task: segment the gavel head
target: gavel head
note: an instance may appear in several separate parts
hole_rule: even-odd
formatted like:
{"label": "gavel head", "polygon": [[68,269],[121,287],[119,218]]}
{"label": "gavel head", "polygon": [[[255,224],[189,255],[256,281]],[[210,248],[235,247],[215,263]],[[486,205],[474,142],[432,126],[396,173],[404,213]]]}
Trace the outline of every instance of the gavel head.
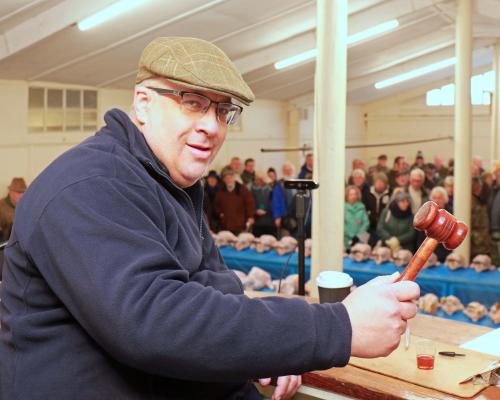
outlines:
{"label": "gavel head", "polygon": [[413,224],[416,229],[424,231],[427,236],[443,243],[444,247],[451,250],[457,247],[461,244],[468,232],[468,227],[463,222],[459,221],[452,215],[443,209],[439,209],[438,205],[432,201],[428,201],[422,205],[415,215]]}

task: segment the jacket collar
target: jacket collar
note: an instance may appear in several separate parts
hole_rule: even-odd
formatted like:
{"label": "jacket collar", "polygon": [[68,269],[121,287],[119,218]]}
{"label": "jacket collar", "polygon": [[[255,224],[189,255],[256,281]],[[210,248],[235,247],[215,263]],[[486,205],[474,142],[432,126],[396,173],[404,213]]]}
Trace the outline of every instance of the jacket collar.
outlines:
{"label": "jacket collar", "polygon": [[194,203],[197,204],[202,203],[203,189],[199,180],[191,187],[184,189],[180,188],[173,180],[170,176],[166,168],[156,157],[145,140],[144,136],[126,113],[118,109],[113,109],[105,113],[104,120],[106,124],[97,134],[98,135],[106,133],[112,136],[119,144],[127,149],[148,171],[152,172],[163,180],[165,185],[173,189],[187,193]]}

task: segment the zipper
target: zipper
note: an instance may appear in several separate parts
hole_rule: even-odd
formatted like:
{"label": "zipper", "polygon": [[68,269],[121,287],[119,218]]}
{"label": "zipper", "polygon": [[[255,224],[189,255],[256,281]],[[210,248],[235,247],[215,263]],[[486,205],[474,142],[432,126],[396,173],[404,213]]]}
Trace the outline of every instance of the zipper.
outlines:
{"label": "zipper", "polygon": [[[190,196],[172,180],[170,176],[160,169],[157,168],[150,160],[144,159],[139,159],[141,163],[147,167],[158,175],[166,179],[166,180],[173,188],[179,192],[181,192],[183,196],[187,199],[189,205],[190,205],[195,217],[196,217],[196,210],[193,202]],[[200,213],[199,224],[198,226],[201,240],[204,240],[203,231],[203,197],[200,208]]]}

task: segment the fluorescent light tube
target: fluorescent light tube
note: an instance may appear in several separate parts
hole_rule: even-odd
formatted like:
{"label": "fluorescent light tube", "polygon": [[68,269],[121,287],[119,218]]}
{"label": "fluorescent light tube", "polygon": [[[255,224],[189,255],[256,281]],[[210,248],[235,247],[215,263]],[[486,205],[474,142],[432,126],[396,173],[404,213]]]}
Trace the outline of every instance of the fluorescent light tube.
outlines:
{"label": "fluorescent light tube", "polygon": [[375,83],[375,88],[380,89],[400,83],[423,75],[443,69],[453,65],[456,63],[456,57],[446,59],[439,62],[422,67],[393,77],[379,82]]}
{"label": "fluorescent light tube", "polygon": [[81,21],[77,23],[79,30],[84,31],[90,29],[119,15],[139,5],[145,1],[143,0],[121,0],[117,2],[86,18]]}
{"label": "fluorescent light tube", "polygon": [[390,20],[370,28],[352,35],[347,38],[347,44],[351,44],[367,39],[394,29],[399,26],[399,21],[395,19],[394,20]]}
{"label": "fluorescent light tube", "polygon": [[[394,29],[399,26],[399,21],[395,19],[396,20],[390,20],[365,30],[352,35],[347,38],[347,43],[348,45],[367,39]],[[316,57],[318,52],[317,49],[312,49],[302,53],[285,59],[277,62],[274,65],[275,69],[279,70],[290,66],[296,64],[312,59]]]}
{"label": "fluorescent light tube", "polygon": [[317,49],[313,49],[302,53],[277,62],[274,65],[275,69],[282,69],[287,67],[316,57],[318,53]]}

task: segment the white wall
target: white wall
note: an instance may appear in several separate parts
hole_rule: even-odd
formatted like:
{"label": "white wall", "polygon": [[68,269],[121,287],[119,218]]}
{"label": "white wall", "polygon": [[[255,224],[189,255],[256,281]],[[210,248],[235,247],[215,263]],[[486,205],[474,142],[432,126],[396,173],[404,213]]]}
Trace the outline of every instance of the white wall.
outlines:
{"label": "white wall", "polygon": [[[428,107],[425,103],[425,94],[419,93],[401,100],[401,96],[394,98],[389,98],[385,101],[366,105],[363,108],[365,132],[365,139],[367,143],[382,143],[397,142],[448,137],[454,137],[454,107]],[[402,155],[407,157],[408,162],[412,163],[418,150],[423,151],[426,162],[433,162],[434,156],[440,154],[445,162],[450,158],[454,157],[454,147],[453,140],[444,140],[442,141],[396,146],[387,146],[375,148],[368,148],[364,150],[364,157],[369,164],[374,164],[378,154],[385,153],[389,156],[390,164],[395,156]],[[490,165],[490,129],[491,119],[489,107],[485,106],[474,106],[472,128],[473,132],[472,145],[472,154],[481,156],[487,169]]]}
{"label": "white wall", "polygon": [[254,158],[256,162],[256,169],[264,171],[269,167],[275,167],[279,175],[281,165],[286,159],[286,153],[278,152],[263,153],[259,150],[263,148],[282,148],[287,146],[286,141],[286,133],[287,129],[286,122],[287,103],[283,102],[268,100],[257,100],[250,106],[245,108],[241,116],[241,132],[236,129],[228,132],[225,143],[210,167],[219,171],[226,165],[232,157],[237,156],[241,158],[243,163],[245,158]]}
{"label": "white wall", "polygon": [[[96,132],[45,132],[29,133],[27,126],[28,104],[28,83],[24,81],[0,81],[0,157],[0,196],[3,196],[12,177],[21,175],[29,183],[53,160],[62,153]],[[225,143],[211,168],[221,169],[233,155],[243,158],[252,157],[256,159],[258,169],[266,169],[270,166],[280,167],[285,158],[285,153],[261,153],[260,148],[265,147],[273,148],[286,146],[286,117],[287,103],[267,100],[259,100],[243,111],[241,129],[229,132]],[[96,88],[90,88],[98,90],[98,117],[101,124],[106,111],[112,108],[118,108],[128,112],[133,94],[132,90],[119,90]],[[54,83],[36,82],[42,86],[62,87]],[[81,86],[65,85],[63,87],[82,88]]]}
{"label": "white wall", "polygon": [[[62,153],[96,132],[79,132],[29,133],[27,126],[28,102],[28,83],[23,81],[10,81],[2,80],[0,84],[0,142],[0,196],[2,196],[12,177],[21,175],[29,183],[53,160]],[[104,89],[98,89],[98,109],[100,121],[106,109],[117,107],[127,110],[132,98],[132,91]],[[43,86],[54,86],[55,84],[43,82],[37,82]],[[81,86],[65,86],[63,87],[82,88]]]}
{"label": "white wall", "polygon": [[[363,110],[361,106],[355,105],[348,105],[346,109],[346,145],[354,145],[364,143],[365,139],[365,134],[363,118]],[[300,145],[305,143],[311,146],[313,145],[314,115],[314,106],[310,105],[304,108],[307,108],[307,119],[300,121]],[[351,170],[352,160],[356,158],[363,158],[364,155],[363,150],[355,149],[346,149],[346,174]]]}

